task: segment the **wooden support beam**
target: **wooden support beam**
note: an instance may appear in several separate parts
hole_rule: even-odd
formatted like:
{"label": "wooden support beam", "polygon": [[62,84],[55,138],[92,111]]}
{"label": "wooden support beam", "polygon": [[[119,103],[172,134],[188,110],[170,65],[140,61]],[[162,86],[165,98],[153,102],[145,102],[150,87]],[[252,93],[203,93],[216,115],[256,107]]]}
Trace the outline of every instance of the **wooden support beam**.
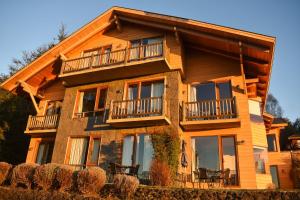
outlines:
{"label": "wooden support beam", "polygon": [[64,61],[68,59],[63,53],[60,53],[59,55],[62,60]]}
{"label": "wooden support beam", "polygon": [[239,50],[240,54],[240,62],[241,74],[243,79],[244,87],[244,93],[247,94],[247,88],[245,78],[246,80],[245,76],[244,67],[243,58],[243,54],[242,43],[240,40],[239,45],[240,49],[239,47],[240,52]]}
{"label": "wooden support beam", "polygon": [[251,79],[247,79],[245,80],[247,84],[250,83],[255,83],[259,82],[259,79],[257,78],[253,78]]}
{"label": "wooden support beam", "polygon": [[122,32],[122,28],[121,23],[118,16],[116,15],[114,15],[115,22],[118,32]]}
{"label": "wooden support beam", "polygon": [[[197,31],[184,28],[178,28],[177,26],[176,30],[181,33],[191,35],[205,38],[223,42],[234,45],[239,46],[239,41],[230,38],[226,38],[222,36],[213,35],[210,33],[206,33],[201,31]],[[173,31],[174,28],[172,26],[168,25],[162,24],[141,20],[129,18],[130,17],[119,16],[120,19],[124,21],[125,21],[142,25],[154,27],[166,30]],[[246,43],[242,45],[246,46],[244,47],[250,48],[267,53],[270,53],[270,49],[267,47],[257,46],[259,45],[247,44]]]}
{"label": "wooden support beam", "polygon": [[35,93],[36,95],[36,92],[31,85],[30,85],[23,81],[19,81],[20,84],[24,91],[25,91],[29,94],[34,106],[37,113],[41,112],[40,111],[38,105],[34,96]]}
{"label": "wooden support beam", "polygon": [[181,43],[179,34],[176,27],[174,27],[174,32],[176,41],[179,45]]}

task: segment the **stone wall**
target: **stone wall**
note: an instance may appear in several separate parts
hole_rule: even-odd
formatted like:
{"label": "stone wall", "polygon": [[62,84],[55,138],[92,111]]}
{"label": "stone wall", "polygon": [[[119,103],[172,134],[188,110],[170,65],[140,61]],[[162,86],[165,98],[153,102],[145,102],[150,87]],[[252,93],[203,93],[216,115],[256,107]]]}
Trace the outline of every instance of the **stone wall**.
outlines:
{"label": "stone wall", "polygon": [[[140,200],[149,199],[165,199],[163,200],[172,199],[182,199],[186,200],[193,199],[219,199],[217,200],[242,199],[251,200],[257,199],[261,200],[278,199],[293,200],[300,199],[300,191],[298,190],[282,191],[284,190],[208,190],[192,189],[170,188],[148,187],[139,187],[136,192],[132,199]],[[106,185],[99,196],[90,197],[84,196],[77,194],[71,194],[67,193],[53,192],[33,190],[29,190],[16,188],[0,187],[0,200],[9,199],[27,200],[36,199],[69,200],[73,199],[77,200],[90,199],[122,199],[116,195],[110,185]]]}

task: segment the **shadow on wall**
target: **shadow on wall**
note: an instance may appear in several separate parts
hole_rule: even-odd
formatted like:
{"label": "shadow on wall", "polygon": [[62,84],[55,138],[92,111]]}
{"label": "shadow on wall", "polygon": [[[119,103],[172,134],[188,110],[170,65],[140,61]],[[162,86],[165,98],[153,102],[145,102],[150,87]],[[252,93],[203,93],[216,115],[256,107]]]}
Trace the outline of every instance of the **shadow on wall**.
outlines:
{"label": "shadow on wall", "polygon": [[109,163],[113,162],[114,163],[120,163],[121,161],[121,143],[117,141],[110,141],[110,142],[106,144],[105,142],[105,138],[104,138],[101,143],[101,150],[100,154],[101,158],[100,164],[99,166],[104,169],[107,170],[109,169]]}

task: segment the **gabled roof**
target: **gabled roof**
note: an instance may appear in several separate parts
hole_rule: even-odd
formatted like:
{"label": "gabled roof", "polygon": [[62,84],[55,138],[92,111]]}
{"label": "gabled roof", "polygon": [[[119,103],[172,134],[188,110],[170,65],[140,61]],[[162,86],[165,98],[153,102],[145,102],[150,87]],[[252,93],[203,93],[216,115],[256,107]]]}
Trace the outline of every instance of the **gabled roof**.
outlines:
{"label": "gabled roof", "polygon": [[200,47],[200,50],[212,52],[230,57],[234,59],[240,60],[240,51],[242,51],[246,78],[256,78],[260,80],[257,86],[257,92],[263,99],[264,103],[268,92],[269,83],[274,52],[275,41],[274,37],[264,35],[241,30],[198,21],[194,20],[165,15],[120,7],[112,7],[96,18],[72,34],[67,38],[52,48],[34,61],[1,84],[1,87],[8,91],[14,91],[18,85],[20,81],[27,82],[34,88],[38,89],[40,85],[55,78],[58,74],[55,64],[59,58],[97,33],[101,32],[103,33],[110,28],[116,26],[120,23],[133,23],[173,32],[180,36],[187,45]]}

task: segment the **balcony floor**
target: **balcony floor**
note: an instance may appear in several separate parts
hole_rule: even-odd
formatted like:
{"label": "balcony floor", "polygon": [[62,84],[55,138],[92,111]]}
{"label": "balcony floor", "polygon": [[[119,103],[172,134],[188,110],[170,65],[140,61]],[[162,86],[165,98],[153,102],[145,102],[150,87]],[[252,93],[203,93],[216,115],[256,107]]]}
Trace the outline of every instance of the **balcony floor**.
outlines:
{"label": "balcony floor", "polygon": [[184,121],[180,122],[180,124],[183,128],[183,129],[187,131],[200,130],[211,130],[218,129],[233,128],[240,127],[241,120],[238,118],[234,118],[230,119],[224,119],[206,120],[202,120],[188,121]]}

